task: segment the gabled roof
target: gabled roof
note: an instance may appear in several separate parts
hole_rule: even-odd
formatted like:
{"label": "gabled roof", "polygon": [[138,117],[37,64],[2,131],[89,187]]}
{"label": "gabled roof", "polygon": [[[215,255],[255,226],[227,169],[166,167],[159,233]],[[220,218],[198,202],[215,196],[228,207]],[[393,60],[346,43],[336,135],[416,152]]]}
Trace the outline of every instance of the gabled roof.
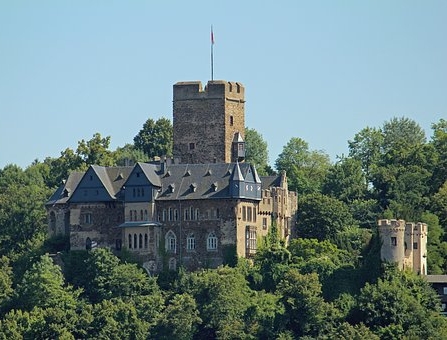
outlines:
{"label": "gabled roof", "polygon": [[137,164],[142,170],[149,182],[155,186],[161,187],[161,181],[160,177],[158,173],[160,169],[158,165],[146,163],[138,162]]}
{"label": "gabled roof", "polygon": [[271,187],[280,187],[281,185],[281,175],[277,175],[273,176],[263,176],[261,177],[262,187],[263,190],[269,189]]}
{"label": "gabled roof", "polygon": [[230,182],[236,177],[242,176],[242,181],[250,169],[250,164],[244,163],[211,163],[207,164],[175,164],[167,166],[170,176],[161,176],[162,188],[156,199],[157,201],[164,200],[177,200],[196,199],[219,198],[231,198],[229,187]]}
{"label": "gabled roof", "polygon": [[71,195],[76,189],[82,178],[85,172],[75,172],[70,173],[67,179],[53,194],[45,204],[47,206],[58,204],[63,204],[67,202]]}
{"label": "gabled roof", "polygon": [[107,167],[92,165],[91,168],[95,172],[109,194],[110,194],[111,198],[116,198],[116,194],[119,193],[123,185],[127,179],[130,173],[134,167],[130,166],[112,167]]}

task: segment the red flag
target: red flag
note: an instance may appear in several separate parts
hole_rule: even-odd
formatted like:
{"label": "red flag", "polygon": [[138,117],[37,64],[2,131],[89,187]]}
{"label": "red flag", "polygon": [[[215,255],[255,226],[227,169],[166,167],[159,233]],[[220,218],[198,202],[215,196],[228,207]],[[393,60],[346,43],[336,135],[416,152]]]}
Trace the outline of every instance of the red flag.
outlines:
{"label": "red flag", "polygon": [[214,45],[214,38],[213,29],[211,26],[211,44]]}

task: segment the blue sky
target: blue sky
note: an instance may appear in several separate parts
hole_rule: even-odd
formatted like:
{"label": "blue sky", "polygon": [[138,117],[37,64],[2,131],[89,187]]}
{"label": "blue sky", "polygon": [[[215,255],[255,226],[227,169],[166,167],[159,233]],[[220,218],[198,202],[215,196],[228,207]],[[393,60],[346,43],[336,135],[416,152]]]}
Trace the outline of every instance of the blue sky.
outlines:
{"label": "blue sky", "polygon": [[187,1],[0,1],[0,167],[13,163],[26,168],[35,159],[58,156],[67,147],[75,149],[79,140],[89,139],[97,132],[112,138],[111,149],[130,143],[148,118],[172,117],[172,85],[179,81],[201,80],[204,84],[210,79],[210,25],[214,26],[214,79],[242,82],[246,91],[246,125],[262,134],[269,146],[269,157],[272,164],[291,137],[299,137],[307,141],[311,150],[324,150],[334,161],[337,155],[347,154],[347,141],[366,126],[377,127],[394,117],[406,117],[416,120],[431,137],[431,124],[447,117],[447,1]]}

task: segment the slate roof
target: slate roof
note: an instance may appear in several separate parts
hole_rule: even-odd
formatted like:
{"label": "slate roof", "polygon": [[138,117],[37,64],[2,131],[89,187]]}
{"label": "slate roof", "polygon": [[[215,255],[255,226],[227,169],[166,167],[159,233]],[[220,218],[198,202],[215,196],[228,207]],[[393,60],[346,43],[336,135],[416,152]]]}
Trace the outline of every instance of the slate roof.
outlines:
{"label": "slate roof", "polygon": [[281,185],[281,175],[278,175],[274,176],[263,176],[261,177],[262,187],[263,190],[269,189],[271,187],[280,187]]}
{"label": "slate roof", "polygon": [[236,177],[241,176],[245,179],[249,170],[255,172],[254,168],[248,163],[211,163],[207,164],[174,164],[167,167],[167,171],[161,177],[162,186],[161,191],[156,198],[157,201],[170,200],[202,199],[219,198],[231,198],[229,187],[234,171],[238,172],[238,167],[240,173],[235,175]]}
{"label": "slate roof", "polygon": [[102,166],[92,165],[91,167],[95,172],[102,183],[112,198],[116,198],[117,193],[119,193],[123,185],[134,167],[132,166],[110,167],[106,167]]}
{"label": "slate roof", "polygon": [[161,179],[159,175],[160,166],[155,164],[145,163],[140,162],[138,163],[137,163],[141,168],[145,175],[148,180],[155,186],[161,187],[162,186]]}
{"label": "slate roof", "polygon": [[[63,204],[67,202],[71,195],[75,190],[84,175],[84,172],[72,172],[67,179],[64,184],[61,185],[53,194],[45,204],[47,206],[58,204]],[[69,195],[65,195],[66,192]]]}

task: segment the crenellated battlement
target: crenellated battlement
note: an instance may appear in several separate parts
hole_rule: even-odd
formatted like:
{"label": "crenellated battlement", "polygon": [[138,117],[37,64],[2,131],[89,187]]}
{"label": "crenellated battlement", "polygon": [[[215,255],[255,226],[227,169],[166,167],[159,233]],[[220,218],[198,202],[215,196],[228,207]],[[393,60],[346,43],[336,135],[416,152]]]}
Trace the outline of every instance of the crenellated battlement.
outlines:
{"label": "crenellated battlement", "polygon": [[381,260],[389,262],[396,263],[400,269],[409,268],[419,274],[426,275],[427,271],[427,238],[428,228],[426,224],[420,222],[416,223],[393,219],[382,219],[378,221],[378,230],[381,240],[382,245],[381,250]]}
{"label": "crenellated battlement", "polygon": [[235,100],[244,102],[245,89],[241,83],[237,82],[229,82],[221,80],[217,80],[213,81],[209,81],[203,89],[201,81],[177,82],[173,87],[173,100],[176,101],[188,100],[207,99],[222,99]]}

